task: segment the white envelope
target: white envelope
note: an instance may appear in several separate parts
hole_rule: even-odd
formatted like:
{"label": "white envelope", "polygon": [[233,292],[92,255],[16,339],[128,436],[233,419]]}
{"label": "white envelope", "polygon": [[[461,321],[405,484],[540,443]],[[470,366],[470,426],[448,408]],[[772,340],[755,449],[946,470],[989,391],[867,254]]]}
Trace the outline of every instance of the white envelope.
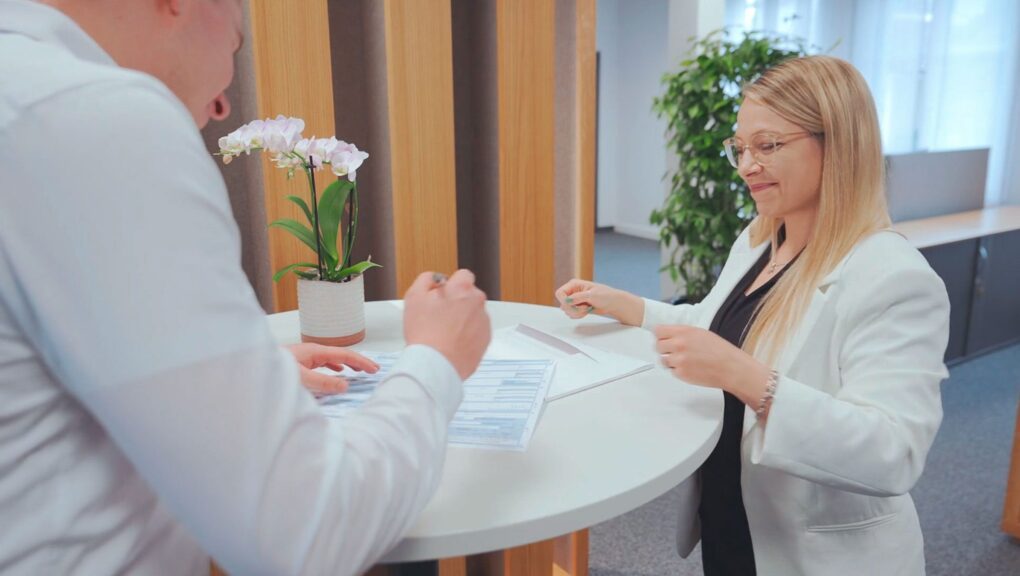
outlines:
{"label": "white envelope", "polygon": [[576,341],[554,336],[527,325],[519,324],[494,331],[492,342],[486,352],[486,357],[505,359],[551,359],[556,361],[556,367],[546,400],[551,401],[609,382],[623,378],[652,368],[652,364],[635,358],[587,346]]}

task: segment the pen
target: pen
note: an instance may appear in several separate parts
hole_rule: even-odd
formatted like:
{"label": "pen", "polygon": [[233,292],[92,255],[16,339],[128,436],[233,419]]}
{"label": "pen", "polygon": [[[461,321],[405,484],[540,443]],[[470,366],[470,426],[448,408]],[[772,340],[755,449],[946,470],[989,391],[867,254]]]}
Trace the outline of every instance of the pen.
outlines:
{"label": "pen", "polygon": [[442,286],[446,283],[447,277],[446,275],[436,272],[432,276],[433,283],[437,286]]}

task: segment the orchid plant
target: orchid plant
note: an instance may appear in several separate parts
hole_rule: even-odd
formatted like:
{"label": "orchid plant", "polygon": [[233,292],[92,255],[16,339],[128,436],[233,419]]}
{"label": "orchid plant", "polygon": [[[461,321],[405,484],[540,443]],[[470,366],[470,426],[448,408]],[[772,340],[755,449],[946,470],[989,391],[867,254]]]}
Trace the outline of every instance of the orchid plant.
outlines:
{"label": "orchid plant", "polygon": [[[351,254],[358,226],[358,201],[356,171],[369,156],[354,145],[335,138],[303,138],[304,120],[280,116],[275,119],[255,120],[219,139],[220,154],[225,165],[242,154],[249,154],[254,151],[266,151],[277,167],[287,170],[287,177],[292,178],[298,169],[306,174],[310,193],[310,204],[299,196],[289,195],[285,197],[301,209],[308,221],[308,226],[293,219],[277,219],[269,225],[287,231],[315,252],[318,261],[289,264],[275,273],[272,280],[278,281],[290,271],[304,279],[343,282],[379,265],[368,260],[351,264]],[[328,166],[338,179],[325,188],[318,199],[314,174]],[[348,217],[346,235],[341,234],[341,224],[345,212]],[[342,238],[342,255],[337,241]]]}

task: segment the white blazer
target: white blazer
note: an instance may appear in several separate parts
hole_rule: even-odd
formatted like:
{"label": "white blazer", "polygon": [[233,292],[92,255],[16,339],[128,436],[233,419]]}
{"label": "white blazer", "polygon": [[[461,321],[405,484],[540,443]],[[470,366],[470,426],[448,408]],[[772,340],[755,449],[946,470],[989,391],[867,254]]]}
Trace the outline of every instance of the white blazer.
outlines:
{"label": "white blazer", "polygon": [[[918,479],[942,418],[940,383],[948,375],[943,360],[949,329],[949,303],[944,284],[916,249],[897,233],[885,229],[861,241],[816,290],[800,326],[793,332],[775,367],[781,376],[766,425],[759,424],[751,407],[744,411],[741,486],[759,576],[922,575],[925,570],[921,529],[909,491]],[[700,304],[675,306],[647,300],[643,325],[685,324],[708,328],[719,307],[770,243],[751,248],[747,229],[736,242],[714,288]],[[684,484],[689,495],[682,499],[677,549],[687,556],[700,538],[697,511],[701,494],[697,474]]]}

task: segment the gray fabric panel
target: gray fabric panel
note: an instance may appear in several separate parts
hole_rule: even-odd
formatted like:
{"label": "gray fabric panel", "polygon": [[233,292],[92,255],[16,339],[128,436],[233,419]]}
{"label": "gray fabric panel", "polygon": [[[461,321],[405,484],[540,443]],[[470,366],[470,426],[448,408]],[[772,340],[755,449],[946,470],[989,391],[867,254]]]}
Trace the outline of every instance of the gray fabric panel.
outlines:
{"label": "gray fabric panel", "polygon": [[371,154],[357,175],[360,205],[359,227],[352,258],[357,261],[370,257],[384,268],[368,271],[365,275],[365,298],[370,301],[403,297],[396,293],[396,267],[393,214],[390,142],[389,135],[385,38],[384,3],[370,0],[339,0],[328,2],[336,133],[337,138],[351,142]]}
{"label": "gray fabric panel", "polygon": [[[234,215],[239,227],[242,241],[242,266],[252,285],[263,309],[270,313],[274,311],[265,201],[261,162],[258,156],[248,158],[242,157],[227,165],[222,165],[217,156],[217,163],[226,182]],[[210,122],[201,133],[210,153],[218,152],[218,139],[245,123],[258,118],[254,65],[253,44],[249,36],[235,59],[235,77],[226,94],[232,106],[232,112],[224,122]],[[246,1],[244,5],[244,30],[251,30],[250,12]]]}
{"label": "gray fabric panel", "polygon": [[492,299],[500,299],[499,171],[498,91],[495,0],[451,0],[452,17],[456,178],[457,193],[458,257],[460,267],[471,269],[476,275],[477,285]]}
{"label": "gray fabric panel", "polygon": [[[577,172],[576,168],[578,155],[576,134],[577,129],[576,82],[577,59],[576,54],[576,0],[556,0],[555,35],[555,107],[554,111],[555,133],[555,169],[554,284],[557,288],[574,276],[575,240]],[[554,295],[548,295],[551,302]]]}

